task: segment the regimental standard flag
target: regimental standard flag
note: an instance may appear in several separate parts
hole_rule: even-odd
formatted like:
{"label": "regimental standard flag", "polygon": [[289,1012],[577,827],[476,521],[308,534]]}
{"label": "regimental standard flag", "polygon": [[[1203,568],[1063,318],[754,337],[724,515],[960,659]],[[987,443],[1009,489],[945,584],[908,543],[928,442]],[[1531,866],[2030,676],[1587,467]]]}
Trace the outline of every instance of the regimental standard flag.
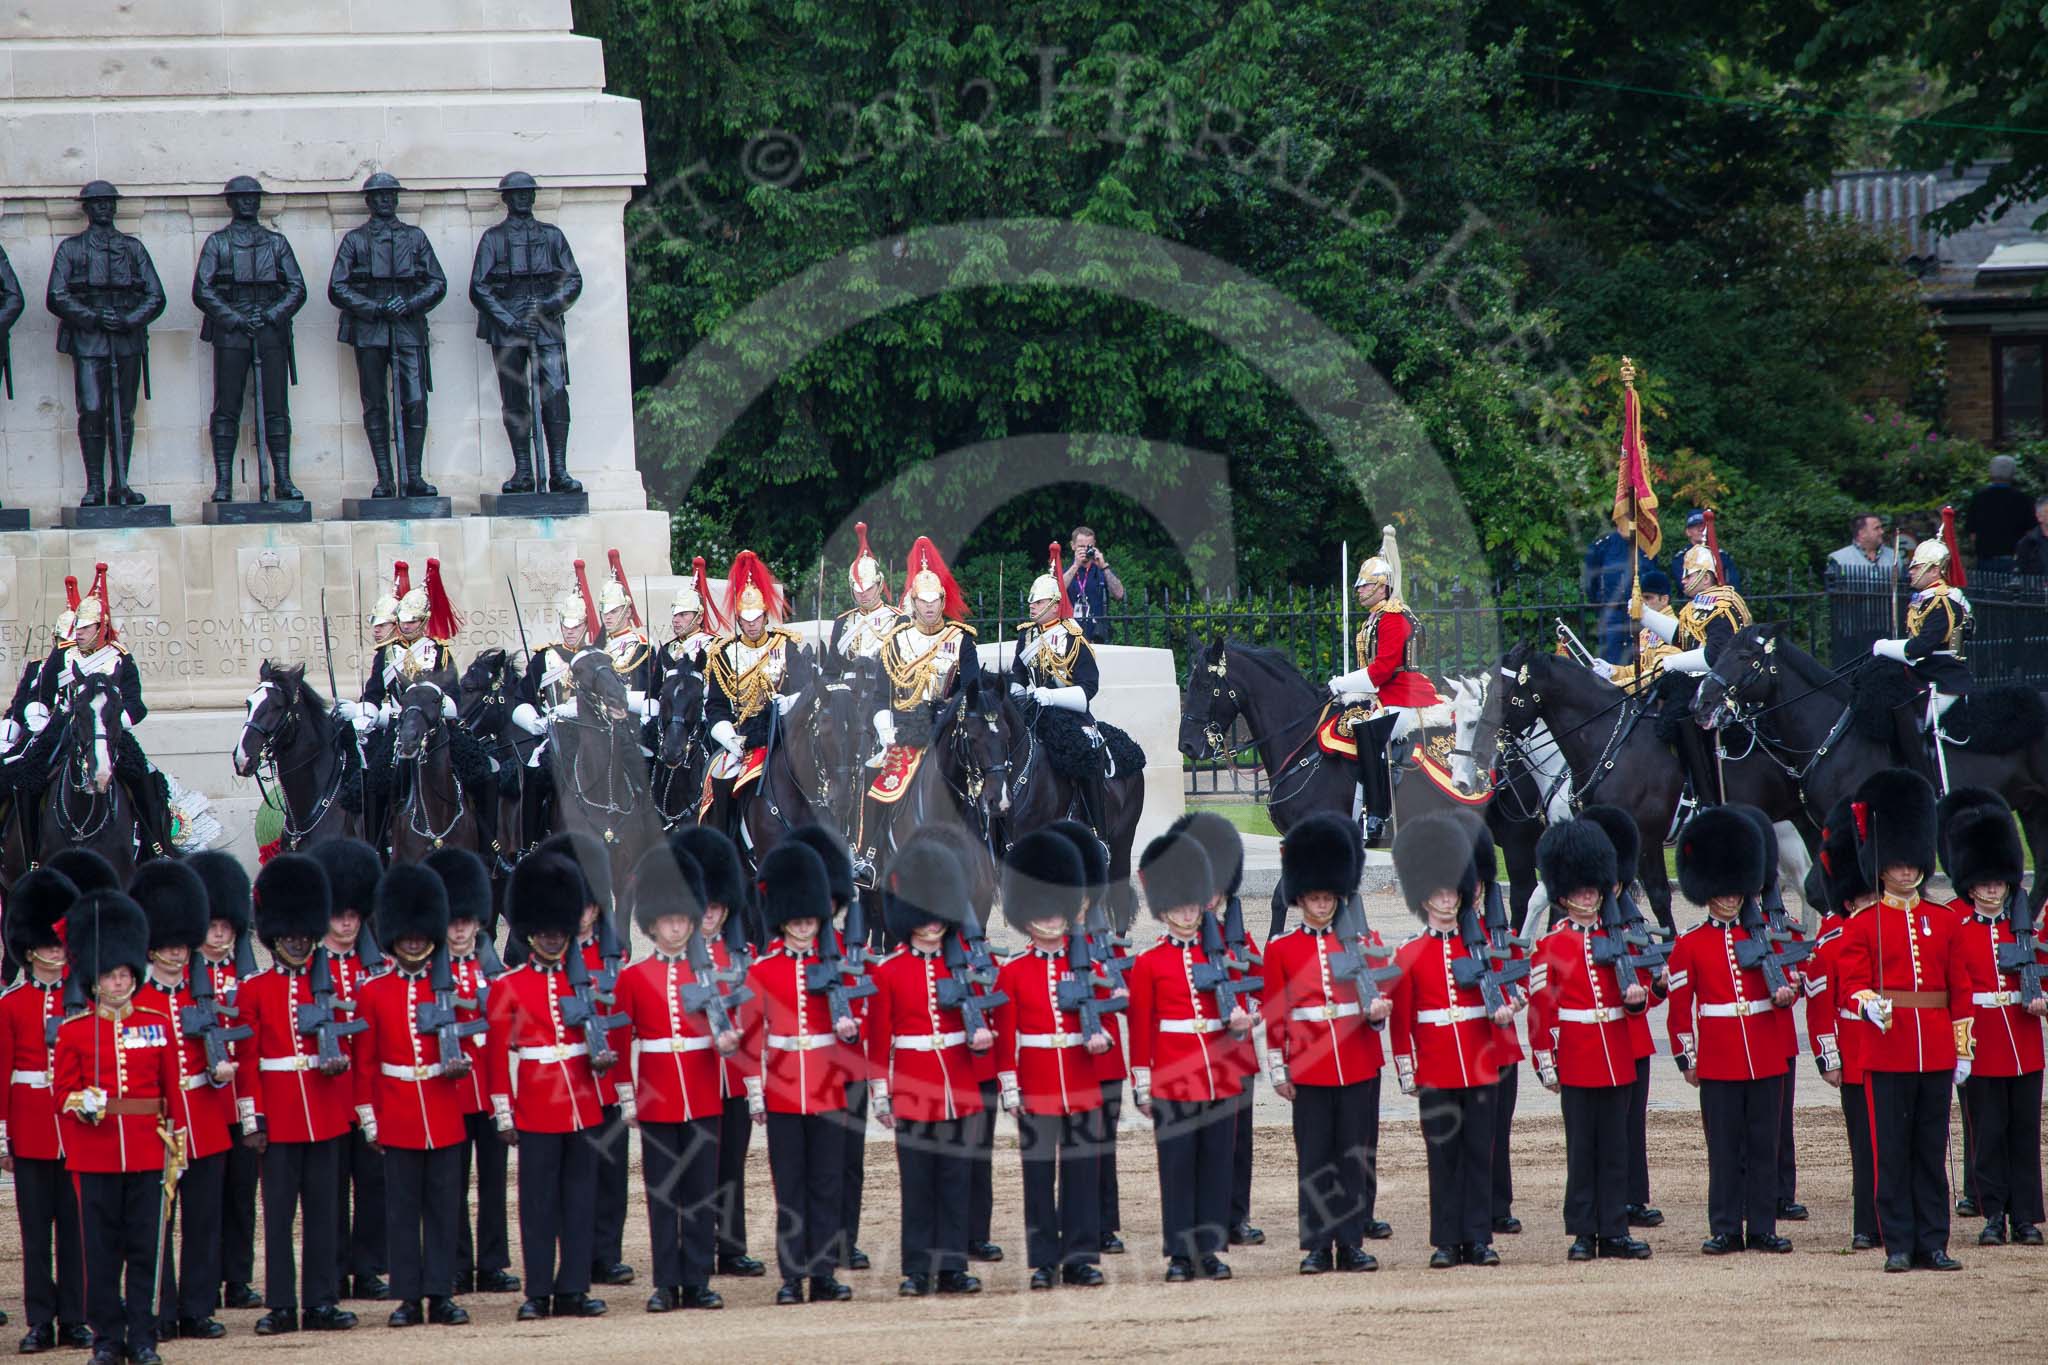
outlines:
{"label": "regimental standard flag", "polygon": [[1624,395],[1623,428],[1612,517],[1617,529],[1626,534],[1632,519],[1637,543],[1643,553],[1654,558],[1660,553],[1661,529],[1657,516],[1658,500],[1650,484],[1647,449],[1641,431],[1640,401],[1633,384],[1634,365],[1624,356],[1623,365]]}

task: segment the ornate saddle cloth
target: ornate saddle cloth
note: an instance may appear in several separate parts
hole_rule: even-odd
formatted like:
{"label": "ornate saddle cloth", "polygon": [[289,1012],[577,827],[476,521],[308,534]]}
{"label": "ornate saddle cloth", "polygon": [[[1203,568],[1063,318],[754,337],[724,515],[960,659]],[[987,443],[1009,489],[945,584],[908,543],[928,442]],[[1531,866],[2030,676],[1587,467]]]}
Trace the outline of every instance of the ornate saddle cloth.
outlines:
{"label": "ornate saddle cloth", "polygon": [[927,751],[924,747],[895,744],[885,750],[882,767],[872,780],[868,789],[868,797],[882,804],[892,804],[900,800],[909,787]]}
{"label": "ornate saddle cloth", "polygon": [[1346,758],[1356,758],[1358,750],[1354,735],[1357,727],[1381,714],[1381,709],[1373,706],[1354,704],[1332,709],[1316,729],[1317,746],[1325,753]]}
{"label": "ornate saddle cloth", "polygon": [[707,768],[698,810],[700,819],[712,804],[714,783],[722,781],[730,781],[734,793],[758,779],[764,766],[766,748],[756,747],[745,750],[743,758],[735,759],[724,747],[717,747],[712,761]]}

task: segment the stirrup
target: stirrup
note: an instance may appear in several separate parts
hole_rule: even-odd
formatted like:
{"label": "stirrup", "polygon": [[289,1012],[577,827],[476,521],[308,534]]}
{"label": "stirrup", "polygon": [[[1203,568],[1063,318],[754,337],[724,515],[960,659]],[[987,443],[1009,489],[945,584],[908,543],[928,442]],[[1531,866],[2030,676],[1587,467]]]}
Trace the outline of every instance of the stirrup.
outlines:
{"label": "stirrup", "polygon": [[1700,807],[1688,788],[1682,792],[1675,807],[1671,824],[1664,841],[1664,846],[1668,848],[1675,847],[1681,838],[1683,829]]}

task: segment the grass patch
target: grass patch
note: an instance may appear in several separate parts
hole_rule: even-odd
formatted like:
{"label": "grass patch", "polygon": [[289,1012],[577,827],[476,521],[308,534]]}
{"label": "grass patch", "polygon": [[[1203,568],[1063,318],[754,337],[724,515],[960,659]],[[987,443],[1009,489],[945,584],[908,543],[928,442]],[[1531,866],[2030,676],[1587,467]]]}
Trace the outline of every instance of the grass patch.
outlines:
{"label": "grass patch", "polygon": [[1196,800],[1188,802],[1190,809],[1198,809],[1221,815],[1232,823],[1241,833],[1277,837],[1278,833],[1264,805],[1254,801],[1218,801]]}

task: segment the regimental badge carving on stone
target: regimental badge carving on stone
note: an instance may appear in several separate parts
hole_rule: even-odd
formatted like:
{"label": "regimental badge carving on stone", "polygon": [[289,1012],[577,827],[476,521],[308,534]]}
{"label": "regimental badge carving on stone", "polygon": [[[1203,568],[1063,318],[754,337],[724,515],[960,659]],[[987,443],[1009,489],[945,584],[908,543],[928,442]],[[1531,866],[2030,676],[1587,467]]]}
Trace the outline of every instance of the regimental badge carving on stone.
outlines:
{"label": "regimental badge carving on stone", "polygon": [[[109,596],[117,618],[122,615],[156,615],[160,595],[158,566],[153,552],[107,556]],[[89,570],[85,580],[90,582],[91,574]]]}
{"label": "regimental badge carving on stone", "polygon": [[290,596],[295,585],[295,565],[287,565],[284,553],[275,548],[263,548],[247,553],[247,561],[241,576],[244,591],[252,603],[265,612],[274,612],[280,609]]}

